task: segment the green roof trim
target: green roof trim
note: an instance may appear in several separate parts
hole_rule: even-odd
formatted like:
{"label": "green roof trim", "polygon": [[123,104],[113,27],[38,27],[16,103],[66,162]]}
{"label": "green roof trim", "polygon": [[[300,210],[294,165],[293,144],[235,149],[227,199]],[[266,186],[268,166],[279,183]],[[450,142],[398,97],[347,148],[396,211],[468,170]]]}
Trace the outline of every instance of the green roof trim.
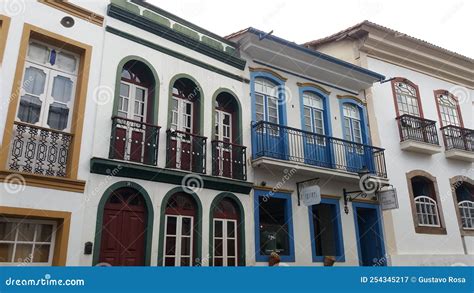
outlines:
{"label": "green roof trim", "polygon": [[173,30],[177,31],[177,32],[185,35],[198,41],[200,40],[199,34],[196,32],[188,28],[177,23],[176,22],[173,26]]}
{"label": "green roof trim", "polygon": [[140,10],[138,6],[129,2],[126,0],[111,0],[110,3],[118,6],[126,10],[135,14],[140,15]]}
{"label": "green roof trim", "polygon": [[171,24],[169,20],[155,13],[145,10],[143,13],[143,17],[144,17],[161,25],[165,26],[169,28]]}
{"label": "green roof trim", "polygon": [[201,41],[203,43],[218,50],[223,51],[223,45],[222,43],[215,40],[206,36],[202,36]]}

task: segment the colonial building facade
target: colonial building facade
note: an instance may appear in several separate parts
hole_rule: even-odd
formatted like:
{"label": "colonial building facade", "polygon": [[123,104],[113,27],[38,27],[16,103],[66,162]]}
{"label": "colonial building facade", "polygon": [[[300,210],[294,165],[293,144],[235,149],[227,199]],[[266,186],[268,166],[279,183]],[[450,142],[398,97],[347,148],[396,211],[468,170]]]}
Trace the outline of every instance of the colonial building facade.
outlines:
{"label": "colonial building facade", "polygon": [[[30,1],[18,10],[6,5],[0,11],[0,89],[2,96],[0,122],[0,265],[223,266],[266,266],[270,252],[276,251],[286,263],[297,266],[322,265],[329,260],[337,265],[387,265],[410,264],[403,256],[416,250],[404,240],[433,246],[436,238],[443,258],[450,253],[449,262],[468,262],[463,251],[472,255],[472,181],[467,174],[472,166],[472,136],[472,105],[459,103],[456,113],[449,104],[460,99],[451,89],[455,84],[472,90],[464,71],[443,73],[442,84],[434,92],[447,151],[442,153],[437,134],[423,116],[431,112],[420,104],[422,84],[435,84],[434,77],[426,74],[417,85],[413,79],[421,73],[375,59],[360,64],[331,47],[332,41],[301,46],[250,27],[224,38],[141,0],[113,0],[109,2],[57,1]],[[392,184],[398,189],[400,209],[384,213],[372,188]],[[393,91],[397,112],[394,127],[387,112],[386,86]],[[419,167],[438,156],[445,174]],[[407,228],[411,203],[416,232],[401,235]],[[308,188],[321,195],[320,203],[308,205]],[[401,162],[396,156],[416,166],[400,175]],[[401,145],[387,134],[399,125]],[[421,252],[412,264],[429,264]],[[400,177],[411,186],[405,192]],[[388,159],[385,144],[393,154]]]}
{"label": "colonial building facade", "polygon": [[473,112],[474,82],[473,78],[474,60],[370,22],[366,21],[355,26],[326,38],[310,42],[306,46],[326,53],[371,70],[382,72],[387,76],[386,82],[376,84],[366,93],[370,100],[369,115],[375,141],[386,148],[387,171],[390,176],[390,181],[398,191],[399,209],[384,212],[387,255],[392,265],[439,265],[474,264],[473,206],[474,202],[473,168],[474,156],[474,127]]}

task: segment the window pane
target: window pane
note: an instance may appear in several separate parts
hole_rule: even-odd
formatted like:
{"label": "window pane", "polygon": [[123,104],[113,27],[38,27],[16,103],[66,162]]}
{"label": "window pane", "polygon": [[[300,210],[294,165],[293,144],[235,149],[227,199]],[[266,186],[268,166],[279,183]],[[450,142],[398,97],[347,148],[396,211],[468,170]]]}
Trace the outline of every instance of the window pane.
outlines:
{"label": "window pane", "polygon": [[191,235],[191,229],[192,231],[191,222],[191,218],[183,218],[182,221],[182,235]]}
{"label": "window pane", "polygon": [[182,257],[181,260],[181,264],[179,265],[184,266],[188,266],[192,265],[190,263],[190,258],[188,257]]}
{"label": "window pane", "polygon": [[270,198],[265,201],[260,196],[259,203],[259,216],[260,238],[260,253],[268,255],[273,251],[277,252],[281,255],[289,255],[289,237],[286,225],[286,206],[287,202],[285,199],[275,198]]}
{"label": "window pane", "polygon": [[228,239],[227,242],[227,256],[234,256],[236,255],[235,246],[235,240],[233,239]]}
{"label": "window pane", "polygon": [[145,101],[145,90],[143,89],[137,88],[136,91],[136,100],[143,102]]}
{"label": "window pane", "polygon": [[63,130],[67,128],[69,110],[67,106],[63,104],[60,104],[56,102],[55,102],[50,105],[49,110],[48,119],[47,123],[52,129]]}
{"label": "window pane", "polygon": [[47,62],[49,54],[49,51],[46,46],[41,45],[36,43],[30,43],[28,51],[28,58],[43,64]]}
{"label": "window pane", "polygon": [[222,237],[223,233],[223,228],[222,221],[215,221],[215,237]]}
{"label": "window pane", "polygon": [[227,266],[236,266],[235,258],[228,258],[227,261]]}
{"label": "window pane", "polygon": [[18,226],[19,231],[18,234],[18,241],[33,241],[36,227],[36,224],[30,223],[19,223]]}
{"label": "window pane", "polygon": [[215,247],[215,251],[214,255],[217,256],[222,256],[223,254],[223,240],[221,239],[215,239]]}
{"label": "window pane", "polygon": [[40,116],[42,104],[41,100],[37,97],[29,95],[26,95],[21,97],[18,113],[17,117],[23,122],[30,123],[34,124],[38,122]]}
{"label": "window pane", "polygon": [[57,65],[60,69],[71,72],[75,72],[76,68],[76,60],[74,57],[74,56],[64,53],[60,52],[62,53],[58,53],[58,56],[56,62]]}
{"label": "window pane", "polygon": [[12,260],[14,244],[10,243],[0,243],[0,263],[3,262],[11,262]]}
{"label": "window pane", "polygon": [[235,223],[232,221],[227,221],[227,236],[230,237],[235,237]]}
{"label": "window pane", "polygon": [[53,226],[51,225],[46,225],[42,224],[44,225],[38,225],[38,229],[36,237],[36,242],[51,242],[53,230]]}
{"label": "window pane", "polygon": [[219,258],[215,258],[214,261],[214,266],[223,266],[223,260],[220,256]]}
{"label": "window pane", "polygon": [[125,97],[129,97],[129,92],[130,86],[126,84],[122,83],[120,85],[120,95]]}
{"label": "window pane", "polygon": [[167,225],[166,234],[169,235],[176,235],[176,226],[177,218],[172,216],[167,216]]}
{"label": "window pane", "polygon": [[14,223],[6,222],[0,222],[0,240],[13,241],[15,240],[15,236],[16,232],[14,228]]}
{"label": "window pane", "polygon": [[33,256],[33,262],[48,262],[49,259],[50,245],[36,245],[34,249]]}
{"label": "window pane", "polygon": [[14,262],[31,262],[31,256],[33,245],[31,244],[17,244],[15,253]]}
{"label": "window pane", "polygon": [[313,218],[314,236],[317,256],[335,256],[339,255],[336,249],[338,245],[336,221],[337,217],[335,210],[333,205],[325,204],[321,204],[313,206]]}
{"label": "window pane", "polygon": [[191,241],[190,237],[182,237],[181,242],[181,255],[190,255],[191,251]]}
{"label": "window pane", "polygon": [[172,237],[168,236],[167,238],[166,236],[166,243],[165,254],[168,255],[175,255],[176,251],[176,237]]}
{"label": "window pane", "polygon": [[173,257],[166,257],[165,260],[165,266],[175,266],[175,258]]}
{"label": "window pane", "polygon": [[73,83],[71,79],[63,76],[56,76],[54,79],[53,84],[52,95],[55,100],[60,102],[65,103],[69,102],[71,100],[72,94]]}
{"label": "window pane", "polygon": [[40,95],[44,93],[45,84],[46,78],[46,74],[43,70],[33,67],[27,67],[25,70],[25,75],[23,83],[23,87],[26,92],[35,95]]}

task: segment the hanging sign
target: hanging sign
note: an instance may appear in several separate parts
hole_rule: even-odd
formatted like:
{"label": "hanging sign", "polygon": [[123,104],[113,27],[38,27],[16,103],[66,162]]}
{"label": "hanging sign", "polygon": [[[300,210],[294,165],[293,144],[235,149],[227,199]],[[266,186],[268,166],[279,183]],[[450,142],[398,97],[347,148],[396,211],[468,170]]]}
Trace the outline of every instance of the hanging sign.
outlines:
{"label": "hanging sign", "polygon": [[379,191],[377,193],[382,210],[386,210],[397,209],[399,208],[398,199],[396,189],[392,188],[394,189]]}
{"label": "hanging sign", "polygon": [[305,206],[309,206],[319,204],[321,201],[321,195],[320,188],[318,185],[314,184],[307,184],[302,186],[300,192],[302,201]]}

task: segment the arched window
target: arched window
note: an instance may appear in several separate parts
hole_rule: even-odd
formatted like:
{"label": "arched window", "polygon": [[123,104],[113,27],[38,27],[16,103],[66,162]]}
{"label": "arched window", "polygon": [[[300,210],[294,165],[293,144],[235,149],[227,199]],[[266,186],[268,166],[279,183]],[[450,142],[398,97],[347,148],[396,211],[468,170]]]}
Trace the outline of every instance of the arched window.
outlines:
{"label": "arched window", "polygon": [[278,85],[273,83],[267,79],[261,78],[255,78],[255,109],[256,121],[265,121],[276,124],[279,124],[279,115],[280,117],[279,108]]}
{"label": "arched window", "polygon": [[344,129],[344,137],[346,140],[362,144],[363,142],[361,116],[360,112],[357,106],[353,104],[347,103],[343,103]]}
{"label": "arched window", "polygon": [[474,185],[467,182],[458,182],[454,184],[455,189],[456,199],[459,211],[460,221],[461,219],[461,225],[462,229],[467,230],[474,231]]}
{"label": "arched window", "polygon": [[121,72],[120,85],[120,92],[117,112],[117,116],[128,119],[141,122],[153,123],[152,118],[153,104],[151,91],[153,91],[155,82],[152,72],[144,63],[135,60],[131,60],[124,65]]}
{"label": "arched window", "polygon": [[192,266],[196,252],[196,240],[197,210],[196,202],[194,200],[189,194],[183,192],[179,192],[172,195],[167,201],[165,211],[165,218],[164,253],[163,257],[165,266]]}
{"label": "arched window", "polygon": [[446,91],[435,91],[435,95],[438,109],[439,117],[440,115],[441,126],[450,126],[448,125],[462,127],[462,118],[460,113],[457,99],[448,92]]}
{"label": "arched window", "polygon": [[239,231],[239,214],[238,209],[232,199],[228,198],[220,200],[214,210],[213,215],[213,262],[214,266],[237,266],[238,264],[239,246],[238,246],[240,234]]}
{"label": "arched window", "polygon": [[392,81],[392,86],[394,94],[398,116],[406,114],[419,117],[423,117],[418,87],[414,84],[406,79],[396,78]]}
{"label": "arched window", "polygon": [[414,199],[416,207],[416,213],[418,224],[419,226],[436,227],[440,227],[441,225],[439,214],[437,199],[435,192],[434,183],[428,178],[421,176],[416,176],[411,179],[411,181]]}
{"label": "arched window", "polygon": [[245,180],[245,148],[240,145],[241,141],[240,110],[238,102],[234,96],[228,92],[221,92],[215,97],[214,120],[214,135],[212,143],[213,159],[213,175],[222,176],[236,179]]}
{"label": "arched window", "polygon": [[171,123],[170,127],[172,130],[176,130],[192,134],[200,134],[200,108],[201,92],[199,86],[191,80],[187,78],[180,78],[174,82],[172,91],[171,104]]}
{"label": "arched window", "polygon": [[323,99],[319,96],[311,92],[303,92],[304,114],[304,130],[318,134],[325,135],[325,124],[324,120],[325,118],[324,111],[325,111],[324,107],[324,103]]}

